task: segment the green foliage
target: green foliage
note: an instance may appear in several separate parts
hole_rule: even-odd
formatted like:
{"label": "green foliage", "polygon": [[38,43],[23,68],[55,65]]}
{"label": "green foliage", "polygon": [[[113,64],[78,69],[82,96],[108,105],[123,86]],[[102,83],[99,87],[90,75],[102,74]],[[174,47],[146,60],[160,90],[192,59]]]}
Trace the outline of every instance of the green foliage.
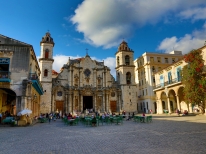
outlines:
{"label": "green foliage", "polygon": [[204,109],[204,103],[201,102],[204,102],[206,94],[206,81],[204,75],[203,77],[203,73],[204,61],[202,55],[202,51],[200,50],[192,50],[191,52],[184,56],[184,61],[189,64],[185,66],[184,67],[182,71],[182,82],[185,86],[184,90],[183,90],[185,101],[186,99],[187,104],[191,103],[197,105],[202,109]]}

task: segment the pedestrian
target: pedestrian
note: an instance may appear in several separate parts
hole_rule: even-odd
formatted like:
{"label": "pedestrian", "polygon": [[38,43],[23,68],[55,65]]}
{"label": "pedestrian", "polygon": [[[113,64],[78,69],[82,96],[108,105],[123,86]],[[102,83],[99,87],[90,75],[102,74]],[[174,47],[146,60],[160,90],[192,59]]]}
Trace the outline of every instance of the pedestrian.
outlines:
{"label": "pedestrian", "polygon": [[0,125],[1,123],[2,117],[2,113],[0,111]]}
{"label": "pedestrian", "polygon": [[52,119],[52,115],[50,113],[48,117],[49,125],[51,120]]}
{"label": "pedestrian", "polygon": [[129,113],[127,121],[129,121],[131,119],[130,112]]}

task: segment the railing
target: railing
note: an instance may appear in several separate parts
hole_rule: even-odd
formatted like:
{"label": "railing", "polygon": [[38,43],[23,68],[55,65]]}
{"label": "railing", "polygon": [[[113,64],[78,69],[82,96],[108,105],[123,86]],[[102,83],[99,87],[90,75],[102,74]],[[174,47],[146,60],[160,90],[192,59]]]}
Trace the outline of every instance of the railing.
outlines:
{"label": "railing", "polygon": [[176,83],[181,82],[181,76],[180,78],[176,78],[165,82],[157,85],[153,86],[153,89],[164,88],[166,86]]}
{"label": "railing", "polygon": [[10,74],[12,74],[8,71],[0,71],[0,79],[6,79],[4,78],[10,79]]}
{"label": "railing", "polygon": [[41,88],[42,90],[43,88],[39,80],[39,78],[36,73],[29,73],[29,79],[31,80],[35,80]]}

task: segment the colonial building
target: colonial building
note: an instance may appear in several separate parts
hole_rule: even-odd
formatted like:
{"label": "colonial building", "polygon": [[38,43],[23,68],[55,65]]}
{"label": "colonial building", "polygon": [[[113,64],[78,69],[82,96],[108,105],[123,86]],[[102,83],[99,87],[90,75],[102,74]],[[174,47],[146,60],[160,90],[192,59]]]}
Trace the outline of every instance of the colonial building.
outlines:
{"label": "colonial building", "polygon": [[145,53],[139,58],[134,61],[134,56],[133,58],[134,51],[129,48],[128,44],[124,40],[120,45],[116,54],[116,82],[110,73],[110,69],[104,65],[104,62],[98,62],[91,59],[89,55],[78,59],[69,59],[67,64],[65,64],[59,74],[54,71],[52,74],[53,50],[54,42],[49,33],[46,33],[41,42],[41,50],[40,67],[43,72],[40,79],[44,90],[44,94],[41,98],[42,107],[41,108],[42,113],[46,113],[51,111],[54,112],[58,109],[60,111],[65,113],[76,111],[82,112],[83,110],[92,108],[96,111],[105,112],[119,112],[120,110],[124,110],[128,112],[145,112],[149,109],[156,111],[156,98],[153,91],[154,81],[154,72],[163,68],[179,60],[182,56],[181,51],[174,51],[168,54],[158,53]]}
{"label": "colonial building", "polygon": [[155,113],[157,112],[156,95],[154,91],[153,90],[153,86],[154,88],[156,82],[155,77],[155,72],[157,72],[177,61],[179,61],[183,56],[181,51],[173,51],[169,53],[145,52],[142,55],[134,61],[135,69],[135,80],[137,84],[138,102],[137,100],[138,105],[138,109],[136,109],[140,112],[144,112],[148,113],[148,109],[149,111],[150,109]]}
{"label": "colonial building", "polygon": [[121,87],[122,95],[122,102],[123,110],[131,112],[136,112],[137,110],[137,85],[135,82],[135,70],[134,59],[133,57],[134,51],[129,48],[128,44],[124,41],[123,41],[118,48],[118,50],[115,55],[116,55],[116,75],[118,85]]}
{"label": "colonial building", "polygon": [[110,69],[104,65],[104,62],[100,62],[91,59],[89,55],[78,59],[68,59],[68,63],[62,66],[60,73],[52,72],[53,54],[53,49],[54,43],[52,38],[48,32],[41,40],[41,50],[40,67],[43,73],[40,78],[44,90],[44,94],[41,98],[41,112],[43,113],[54,112],[58,111],[62,113],[81,112],[87,109],[92,109],[96,111],[105,112],[119,112],[122,108],[122,93],[120,88],[115,81],[113,77],[110,73]]}
{"label": "colonial building", "polygon": [[[156,94],[155,99],[156,97],[157,107],[157,112],[158,114],[162,114],[164,110],[168,110],[170,114],[171,113],[174,113],[176,109],[178,109],[182,111],[186,110],[190,113],[194,112],[198,107],[191,104],[189,104],[189,108],[188,109],[187,103],[184,98],[183,93],[184,86],[181,81],[181,70],[182,70],[184,66],[189,65],[182,59],[155,73],[155,80],[156,82],[154,87],[154,91]],[[202,52],[203,57],[204,61],[204,69],[206,73],[206,45],[202,46],[204,47],[198,48],[203,51]]]}
{"label": "colonial building", "polygon": [[32,110],[31,116],[38,116],[40,112],[40,96],[44,93],[40,82],[39,81],[39,77],[41,72],[39,67],[33,47],[29,44],[24,43],[14,39],[1,35],[0,36],[0,112],[6,116],[6,114],[16,115],[20,111],[26,108]]}

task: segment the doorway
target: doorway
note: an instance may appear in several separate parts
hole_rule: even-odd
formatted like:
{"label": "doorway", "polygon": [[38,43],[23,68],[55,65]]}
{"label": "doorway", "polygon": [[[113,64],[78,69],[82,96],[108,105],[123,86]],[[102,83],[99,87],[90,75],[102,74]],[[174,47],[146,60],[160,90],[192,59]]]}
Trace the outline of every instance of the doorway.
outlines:
{"label": "doorway", "polygon": [[93,107],[93,96],[83,96],[83,110],[90,109],[94,108]]}
{"label": "doorway", "polygon": [[63,113],[63,101],[56,101],[56,112],[58,109],[59,114],[60,112]]}
{"label": "doorway", "polygon": [[116,101],[110,101],[110,106],[111,112],[116,112],[116,110],[117,106]]}

